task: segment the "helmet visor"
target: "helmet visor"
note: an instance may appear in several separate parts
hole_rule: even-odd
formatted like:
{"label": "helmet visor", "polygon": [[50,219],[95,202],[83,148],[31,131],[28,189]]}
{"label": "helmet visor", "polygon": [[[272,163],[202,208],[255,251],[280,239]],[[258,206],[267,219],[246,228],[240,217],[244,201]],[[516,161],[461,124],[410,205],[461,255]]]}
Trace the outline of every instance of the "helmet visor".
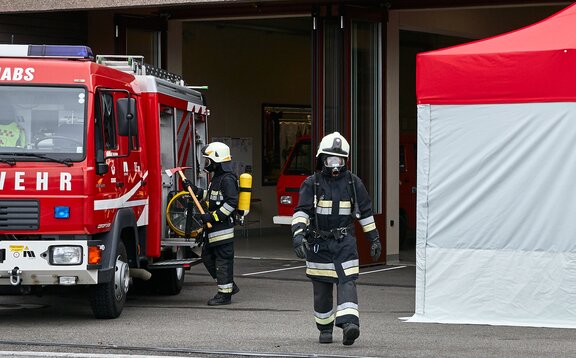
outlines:
{"label": "helmet visor", "polygon": [[329,156],[325,157],[324,162],[325,167],[330,168],[338,168],[344,166],[345,162],[344,158],[337,156]]}

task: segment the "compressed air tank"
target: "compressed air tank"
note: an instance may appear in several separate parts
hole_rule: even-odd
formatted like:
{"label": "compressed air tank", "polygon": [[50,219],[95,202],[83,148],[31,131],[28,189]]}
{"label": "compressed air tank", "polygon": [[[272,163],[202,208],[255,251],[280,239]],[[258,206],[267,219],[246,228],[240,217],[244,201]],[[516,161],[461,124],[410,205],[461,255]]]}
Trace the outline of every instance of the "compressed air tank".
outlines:
{"label": "compressed air tank", "polygon": [[247,214],[250,208],[251,199],[252,177],[249,173],[242,173],[239,178],[239,192],[238,205],[237,209],[244,211],[244,215]]}

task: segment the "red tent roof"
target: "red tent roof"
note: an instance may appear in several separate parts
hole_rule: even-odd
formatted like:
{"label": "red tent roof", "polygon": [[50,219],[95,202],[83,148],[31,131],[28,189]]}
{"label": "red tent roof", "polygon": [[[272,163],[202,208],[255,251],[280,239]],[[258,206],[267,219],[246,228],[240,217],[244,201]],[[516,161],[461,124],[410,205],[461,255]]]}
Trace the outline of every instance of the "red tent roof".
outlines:
{"label": "red tent roof", "polygon": [[422,53],[417,56],[417,96],[419,104],[468,104],[576,101],[576,3],[565,9],[535,24],[498,36],[446,49]]}

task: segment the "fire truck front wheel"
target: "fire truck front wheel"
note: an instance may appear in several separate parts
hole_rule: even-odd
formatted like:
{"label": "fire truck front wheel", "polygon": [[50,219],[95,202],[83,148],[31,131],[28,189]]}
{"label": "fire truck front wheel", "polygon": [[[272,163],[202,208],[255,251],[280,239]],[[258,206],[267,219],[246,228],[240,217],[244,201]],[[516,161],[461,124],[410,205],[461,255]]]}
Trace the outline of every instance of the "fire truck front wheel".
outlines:
{"label": "fire truck front wheel", "polygon": [[120,240],[117,247],[114,274],[109,282],[99,284],[92,287],[90,299],[93,312],[96,318],[105,319],[117,318],[121,313],[125,304],[130,280],[127,251],[123,242]]}

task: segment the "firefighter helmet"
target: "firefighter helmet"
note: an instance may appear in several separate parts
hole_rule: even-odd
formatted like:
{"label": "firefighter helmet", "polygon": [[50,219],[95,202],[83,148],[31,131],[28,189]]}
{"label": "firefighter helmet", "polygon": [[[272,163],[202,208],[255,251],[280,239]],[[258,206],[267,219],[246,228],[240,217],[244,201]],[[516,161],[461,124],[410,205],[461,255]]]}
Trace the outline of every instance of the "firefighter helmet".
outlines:
{"label": "firefighter helmet", "polygon": [[341,157],[348,158],[350,148],[349,144],[345,138],[338,132],[334,132],[323,137],[319,145],[316,157],[318,158],[322,154],[329,156],[337,156]]}
{"label": "firefighter helmet", "polygon": [[328,175],[337,176],[345,170],[345,165],[349,154],[350,146],[346,139],[338,132],[334,132],[323,137],[320,143],[316,157],[317,157],[317,168],[318,170],[322,169],[323,172]]}
{"label": "firefighter helmet", "polygon": [[219,163],[231,161],[230,149],[226,144],[219,142],[212,142],[202,148],[201,152],[204,157],[209,159],[216,163]]}

